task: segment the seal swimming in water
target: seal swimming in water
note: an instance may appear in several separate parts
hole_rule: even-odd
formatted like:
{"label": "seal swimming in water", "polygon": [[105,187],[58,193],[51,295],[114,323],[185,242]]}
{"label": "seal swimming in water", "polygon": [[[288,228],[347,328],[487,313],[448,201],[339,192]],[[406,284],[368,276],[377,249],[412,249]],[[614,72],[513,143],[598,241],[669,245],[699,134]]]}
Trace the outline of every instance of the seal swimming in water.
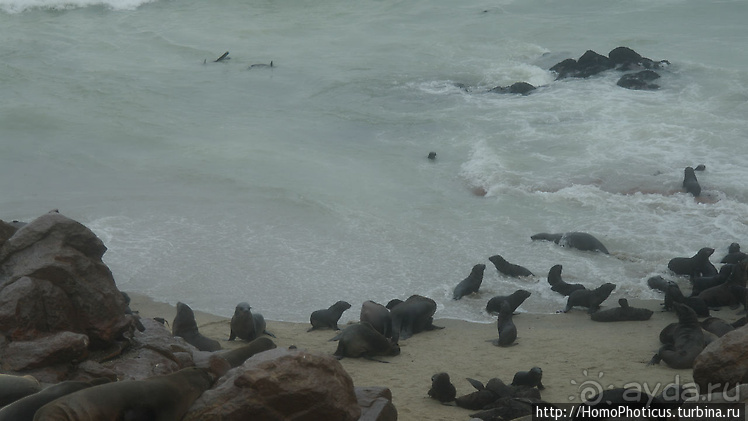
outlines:
{"label": "seal swimming in water", "polygon": [[697,179],[693,168],[689,166],[685,168],[684,173],[684,179],[682,185],[686,192],[691,193],[694,197],[698,197],[701,192],[701,188]]}
{"label": "seal swimming in water", "polygon": [[317,329],[329,328],[335,330],[340,330],[337,323],[342,315],[347,309],[351,308],[351,304],[345,301],[338,301],[332,305],[327,309],[317,310],[311,313],[310,320],[312,326],[307,332]]}
{"label": "seal swimming in water", "polygon": [[453,300],[458,300],[465,296],[473,293],[477,293],[482,283],[484,271],[486,267],[485,264],[476,264],[472,269],[470,274],[455,287],[453,295]]}
{"label": "seal swimming in water", "polygon": [[554,234],[544,233],[539,233],[531,236],[531,240],[538,240],[551,241],[564,247],[574,248],[585,251],[597,251],[605,254],[609,254],[607,248],[596,238],[589,233],[581,232],[567,232]]}
{"label": "seal swimming in water", "polygon": [[361,322],[367,322],[372,325],[372,327],[387,338],[392,338],[392,320],[389,309],[382,305],[371,300],[367,300],[362,305],[359,320]]}
{"label": "seal swimming in water", "polygon": [[195,400],[213,384],[214,378],[205,368],[188,367],[168,375],[156,376],[143,380],[127,380],[107,383],[83,389],[57,399],[45,405],[38,410],[34,419],[49,421],[90,421],[113,420],[181,420]]}
{"label": "seal swimming in water", "polygon": [[456,396],[456,388],[451,382],[448,374],[444,372],[434,374],[431,378],[432,384],[428,392],[429,396],[443,403],[454,401]]}
{"label": "seal swimming in water", "polygon": [[512,381],[511,386],[521,386],[536,387],[540,390],[544,390],[544,387],[541,382],[542,378],[542,369],[539,367],[533,367],[528,371],[520,371],[515,374]]}
{"label": "seal swimming in water", "polygon": [[103,383],[108,383],[110,380],[106,378],[98,378],[90,381],[64,381],[53,385],[18,400],[0,409],[0,421],[33,421],[35,414],[39,408],[56,399],[74,392]]}
{"label": "seal swimming in water", "polygon": [[386,338],[367,322],[349,325],[330,341],[338,341],[338,345],[336,350],[333,355],[339,359],[346,357],[356,358],[361,357],[372,360],[374,356],[395,356],[400,354],[400,348],[397,343],[390,339]]}
{"label": "seal swimming in water", "polygon": [[209,338],[199,333],[193,310],[186,304],[179,302],[176,304],[177,312],[172,324],[172,334],[183,338],[190,344],[202,351],[216,351],[221,349],[221,344],[217,341]]}
{"label": "seal swimming in water", "polygon": [[618,299],[619,307],[594,312],[590,316],[593,321],[604,322],[633,321],[640,321],[649,320],[653,314],[652,310],[641,308],[630,307],[628,301],[624,298]]}
{"label": "seal swimming in water", "polygon": [[526,290],[516,290],[515,292],[507,296],[496,296],[491,298],[488,302],[486,306],[486,311],[490,314],[499,314],[501,307],[501,303],[505,301],[509,303],[511,311],[513,312],[532,294]]}
{"label": "seal swimming in water", "polygon": [[616,287],[616,285],[611,283],[606,283],[593,290],[577,290],[571,293],[568,297],[566,306],[563,312],[569,312],[573,306],[588,307],[588,313],[593,313],[599,309],[601,303],[607,299],[611,293]]}
{"label": "seal swimming in water", "polygon": [[276,337],[266,330],[266,323],[263,316],[258,313],[252,313],[249,303],[245,302],[241,302],[236,307],[230,323],[230,332],[229,341],[233,341],[237,337],[246,341],[252,341],[264,333],[272,337]]}
{"label": "seal swimming in water", "polygon": [[564,281],[561,276],[562,268],[562,264],[557,264],[552,267],[549,271],[547,278],[548,282],[551,286],[552,290],[557,292],[564,296],[568,296],[573,292],[577,290],[582,290],[586,289],[583,285],[579,284],[569,284]]}
{"label": "seal swimming in water", "polygon": [[672,368],[680,369],[693,368],[693,363],[696,357],[699,355],[706,345],[704,334],[697,318],[695,311],[686,305],[674,302],[673,306],[675,311],[678,316],[678,323],[672,331],[672,337],[670,341],[661,331],[660,339],[664,344],[652,358],[647,365],[657,364],[661,361],[665,361]]}
{"label": "seal swimming in water", "polygon": [[496,268],[498,272],[508,276],[513,277],[533,276],[533,273],[529,270],[522,266],[510,263],[505,260],[502,256],[498,255],[490,256],[488,260],[492,262]]}
{"label": "seal swimming in water", "polygon": [[429,330],[440,329],[444,328],[433,325],[433,316],[437,308],[436,302],[429,298],[418,295],[412,295],[405,301],[390,307],[391,301],[388,305],[392,321],[392,339],[396,343],[401,339],[408,339],[414,334]]}
{"label": "seal swimming in water", "polygon": [[506,347],[512,345],[516,341],[517,335],[517,329],[512,319],[513,315],[510,305],[507,301],[502,301],[497,323],[498,339],[492,342],[497,346]]}
{"label": "seal swimming in water", "polygon": [[686,275],[692,278],[703,276],[712,276],[719,273],[709,260],[710,256],[714,253],[714,249],[709,247],[703,247],[693,257],[676,257],[671,259],[668,263],[668,268],[674,273],[678,275]]}
{"label": "seal swimming in water", "polygon": [[273,61],[272,61],[268,64],[261,63],[257,64],[253,64],[249,66],[249,69],[268,68],[273,68],[274,66]]}

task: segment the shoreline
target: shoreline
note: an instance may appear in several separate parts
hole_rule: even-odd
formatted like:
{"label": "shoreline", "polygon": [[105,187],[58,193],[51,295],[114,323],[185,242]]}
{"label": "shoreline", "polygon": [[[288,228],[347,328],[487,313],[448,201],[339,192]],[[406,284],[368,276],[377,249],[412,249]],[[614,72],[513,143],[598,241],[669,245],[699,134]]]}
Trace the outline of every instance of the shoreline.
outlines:
{"label": "shoreline", "polygon": [[[692,382],[693,369],[673,369],[664,364],[646,366],[660,346],[659,333],[662,328],[677,320],[674,313],[661,311],[660,300],[629,300],[632,306],[649,308],[655,312],[650,320],[606,323],[592,321],[584,310],[575,309],[565,314],[545,314],[519,313],[514,318],[519,337],[514,345],[503,349],[488,342],[498,337],[495,323],[485,324],[452,319],[435,319],[434,324],[445,329],[421,333],[401,342],[401,355],[381,358],[389,364],[360,359],[345,358],[340,361],[357,386],[383,386],[391,389],[400,420],[442,420],[469,419],[469,414],[476,412],[454,406],[443,405],[427,395],[433,373],[448,372],[459,397],[475,390],[464,378],[473,378],[484,383],[495,376],[509,384],[517,371],[525,371],[535,366],[542,367],[544,389],[541,393],[542,399],[551,403],[580,403],[580,395],[613,387],[636,386],[651,394],[657,394],[670,383],[684,385]],[[267,330],[277,336],[272,340],[280,347],[294,346],[313,352],[330,355],[335,351],[337,343],[328,341],[336,334],[330,330],[307,331],[311,324],[267,320]],[[200,333],[219,341],[223,348],[230,349],[243,345],[243,341],[228,342],[230,318],[194,310]],[[130,307],[142,317],[163,317],[171,324],[176,314],[176,306],[154,300],[140,293],[127,291],[131,299]],[[736,310],[723,309],[716,316],[731,322],[739,317]],[[602,308],[611,308],[609,303]]]}

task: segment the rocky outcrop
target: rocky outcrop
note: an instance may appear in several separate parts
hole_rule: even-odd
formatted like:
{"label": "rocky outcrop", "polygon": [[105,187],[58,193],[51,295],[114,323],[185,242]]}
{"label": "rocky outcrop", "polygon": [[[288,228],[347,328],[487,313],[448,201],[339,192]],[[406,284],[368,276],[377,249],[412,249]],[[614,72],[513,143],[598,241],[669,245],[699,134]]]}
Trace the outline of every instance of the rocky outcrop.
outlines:
{"label": "rocky outcrop", "polygon": [[251,419],[255,420],[302,419],[357,420],[361,414],[351,378],[336,359],[299,350],[275,349],[258,354],[220,378],[213,388],[203,393],[190,409],[184,420]]}
{"label": "rocky outcrop", "polygon": [[727,333],[717,340],[709,344],[694,361],[693,374],[694,382],[699,386],[701,394],[726,391],[742,383],[748,383],[748,327],[745,326]]}
{"label": "rocky outcrop", "polygon": [[355,392],[358,404],[361,408],[361,415],[357,421],[396,421],[398,416],[397,410],[392,403],[392,394],[390,389],[382,387],[356,387]]}

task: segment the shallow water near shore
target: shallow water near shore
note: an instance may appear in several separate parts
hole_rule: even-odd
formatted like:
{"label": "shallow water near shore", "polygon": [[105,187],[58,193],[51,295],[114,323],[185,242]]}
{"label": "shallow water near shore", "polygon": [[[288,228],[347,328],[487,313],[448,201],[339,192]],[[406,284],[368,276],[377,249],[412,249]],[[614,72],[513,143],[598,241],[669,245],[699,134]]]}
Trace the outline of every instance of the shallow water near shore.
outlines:
{"label": "shallow water near shore", "polygon": [[[727,253],[728,244],[748,239],[748,173],[741,150],[748,133],[748,57],[743,53],[745,2],[706,4],[694,0],[615,3],[522,1],[478,2],[373,1],[348,5],[331,1],[282,3],[266,2],[0,0],[3,101],[0,108],[2,134],[0,219],[30,220],[53,208],[91,228],[109,248],[104,258],[121,288],[228,317],[238,302],[247,301],[268,319],[304,322],[311,312],[343,299],[353,304],[342,320],[357,319],[360,303],[424,294],[439,302],[437,317],[487,322],[493,319],[481,311],[490,297],[523,288],[533,292],[520,311],[548,313],[564,308],[564,299],[550,290],[545,279],[550,266],[562,263],[564,280],[594,286],[608,281],[619,285],[611,297],[657,298],[646,286],[648,276],[664,274],[670,257],[693,255],[700,247],[715,247],[714,263]],[[582,80],[555,80],[548,67],[566,58],[579,58],[588,48],[604,54],[623,44],[650,58],[670,60],[655,91],[632,91],[615,86],[620,73],[610,72]],[[581,252],[529,239],[537,232],[590,231],[606,245],[612,255]],[[451,301],[452,289],[479,262],[488,265],[480,295]],[[499,276],[487,258],[496,253],[535,272],[535,277],[517,280]],[[685,166],[706,165],[706,171],[697,173],[705,200],[679,192]],[[489,94],[486,90],[524,80],[540,88],[528,96]],[[230,60],[211,62],[228,49]],[[273,68],[248,68],[272,60]],[[435,162],[425,158],[430,150],[438,153]]]}

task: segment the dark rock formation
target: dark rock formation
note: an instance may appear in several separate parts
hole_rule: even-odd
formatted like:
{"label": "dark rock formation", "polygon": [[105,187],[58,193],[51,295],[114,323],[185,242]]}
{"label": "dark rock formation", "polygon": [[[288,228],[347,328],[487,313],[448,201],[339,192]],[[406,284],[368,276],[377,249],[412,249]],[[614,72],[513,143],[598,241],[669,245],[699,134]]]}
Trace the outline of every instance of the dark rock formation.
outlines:
{"label": "dark rock formation", "polygon": [[655,90],[659,89],[659,85],[651,83],[650,82],[661,77],[659,74],[651,70],[644,70],[634,73],[625,74],[618,80],[617,85],[628,89],[637,90]]}
{"label": "dark rock formation", "polygon": [[713,391],[723,391],[742,383],[748,383],[748,327],[742,327],[725,334],[717,340],[709,344],[696,358],[693,365],[693,379],[700,389],[700,395]]}

